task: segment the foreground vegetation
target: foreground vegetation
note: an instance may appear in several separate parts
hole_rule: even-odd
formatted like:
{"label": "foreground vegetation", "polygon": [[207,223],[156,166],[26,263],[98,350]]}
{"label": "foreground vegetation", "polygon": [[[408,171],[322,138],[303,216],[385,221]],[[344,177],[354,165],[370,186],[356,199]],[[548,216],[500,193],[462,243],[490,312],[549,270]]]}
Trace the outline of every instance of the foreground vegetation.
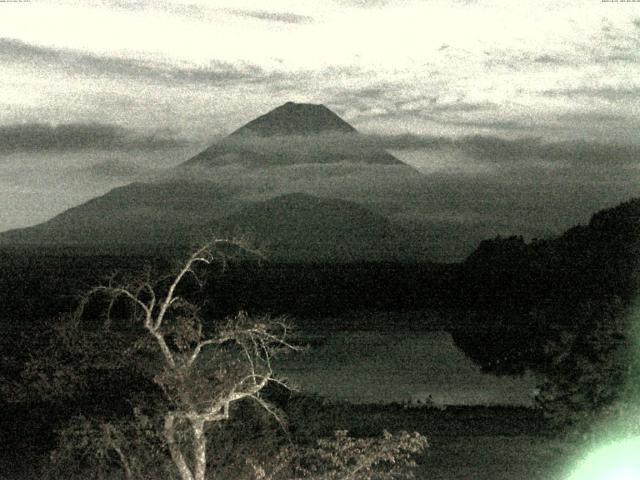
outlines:
{"label": "foreground vegetation", "polygon": [[[639,200],[596,214],[588,226],[576,227],[557,239],[527,243],[517,237],[486,241],[462,265],[273,265],[265,269],[247,257],[230,269],[224,259],[239,246],[226,244],[224,251],[201,249],[176,268],[165,258],[144,258],[3,256],[0,313],[5,323],[2,350],[2,434],[5,444],[3,471],[18,478],[87,478],[178,478],[189,480],[212,478],[336,478],[439,478],[543,479],[563,478],[574,459],[605,420],[615,424],[630,424],[629,402],[638,397],[637,322],[634,301],[638,292],[640,247]],[[265,312],[332,314],[336,318],[346,311],[365,307],[382,312],[431,309],[446,313],[437,324],[423,325],[421,315],[414,316],[415,328],[443,328],[451,332],[457,344],[485,371],[507,375],[530,369],[544,375],[536,410],[493,408],[406,409],[400,406],[361,406],[335,404],[277,389],[285,386],[270,367],[272,356],[298,347],[288,340],[288,323]],[[28,472],[21,452],[29,454],[39,469]],[[125,267],[99,284],[95,281],[114,267]],[[222,274],[212,266],[218,260],[227,267]],[[241,313],[245,306],[259,316]]]}
{"label": "foreground vegetation", "polygon": [[[325,402],[318,398],[305,396],[293,396],[285,410],[290,421],[289,428],[291,435],[300,441],[305,438],[331,436],[336,429],[346,429],[356,438],[378,437],[383,431],[416,431],[427,436],[430,448],[414,458],[417,464],[414,474],[416,479],[443,480],[463,479],[486,480],[564,480],[583,450],[583,441],[569,437],[563,432],[549,432],[539,410],[502,407],[450,407],[444,411],[430,408],[406,409],[399,405],[354,405]],[[48,464],[48,454],[31,439],[24,441],[19,450],[5,451],[0,467],[7,477],[16,480],[39,478],[39,471]],[[254,442],[264,441],[268,444],[271,440],[269,434],[264,433],[254,438]],[[233,434],[234,426],[230,425],[229,433]],[[69,478],[62,473],[59,478]]]}
{"label": "foreground vegetation", "polygon": [[192,253],[168,274],[154,273],[149,267],[132,278],[115,275],[81,295],[73,312],[45,324],[29,338],[32,348],[18,369],[19,375],[2,383],[3,402],[21,406],[27,418],[40,406],[41,426],[55,431],[55,446],[40,475],[55,478],[179,478],[183,480],[204,480],[208,478],[333,480],[342,478],[365,479],[411,478],[416,465],[413,458],[427,447],[426,438],[419,433],[391,433],[386,430],[376,437],[351,437],[346,430],[338,429],[329,437],[292,437],[287,428],[283,406],[269,397],[269,388],[289,389],[284,380],[277,377],[272,367],[272,358],[283,351],[299,349],[288,340],[290,327],[285,319],[250,315],[242,311],[223,320],[203,319],[201,294],[212,264],[226,264],[230,253],[253,254],[249,248],[233,241],[215,239]]}

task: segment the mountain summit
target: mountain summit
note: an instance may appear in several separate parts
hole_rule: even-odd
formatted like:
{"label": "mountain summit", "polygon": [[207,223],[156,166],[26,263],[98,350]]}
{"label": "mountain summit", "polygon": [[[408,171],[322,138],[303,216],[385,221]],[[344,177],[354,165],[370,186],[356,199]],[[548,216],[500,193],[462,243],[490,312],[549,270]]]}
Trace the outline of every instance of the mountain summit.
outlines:
{"label": "mountain summit", "polygon": [[183,167],[203,167],[207,168],[231,165],[241,165],[245,167],[258,167],[281,166],[298,164],[325,164],[341,162],[393,165],[401,165],[410,168],[380,147],[371,143],[352,126],[346,122],[324,105],[288,102],[256,118],[182,164]]}
{"label": "mountain summit", "polygon": [[288,102],[251,121],[231,134],[230,136],[251,135],[263,137],[276,136],[311,135],[330,133],[352,133],[357,132],[354,128],[325,106],[321,104],[313,104]]}

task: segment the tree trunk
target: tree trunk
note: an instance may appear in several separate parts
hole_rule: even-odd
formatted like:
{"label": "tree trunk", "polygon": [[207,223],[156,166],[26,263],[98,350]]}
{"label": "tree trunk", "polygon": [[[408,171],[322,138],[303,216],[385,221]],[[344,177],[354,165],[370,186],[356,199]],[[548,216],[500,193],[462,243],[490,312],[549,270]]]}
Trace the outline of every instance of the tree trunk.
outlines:
{"label": "tree trunk", "polygon": [[195,480],[205,480],[206,466],[206,439],[204,433],[204,420],[200,419],[193,421],[192,426],[194,441],[194,462]]}
{"label": "tree trunk", "polygon": [[194,480],[194,477],[185,460],[179,445],[176,443],[174,433],[175,435],[174,425],[175,419],[173,413],[168,413],[165,417],[164,433],[170,452],[172,459],[178,470],[181,478],[181,480]]}

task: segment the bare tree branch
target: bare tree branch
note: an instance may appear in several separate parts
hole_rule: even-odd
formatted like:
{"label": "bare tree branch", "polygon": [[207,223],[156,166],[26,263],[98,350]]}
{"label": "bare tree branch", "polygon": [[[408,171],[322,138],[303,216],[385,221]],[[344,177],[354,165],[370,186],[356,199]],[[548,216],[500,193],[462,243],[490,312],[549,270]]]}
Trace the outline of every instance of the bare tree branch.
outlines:
{"label": "bare tree branch", "polygon": [[[229,418],[231,405],[244,399],[253,399],[284,427],[284,423],[271,406],[257,394],[272,381],[285,385],[283,381],[275,379],[271,361],[272,354],[282,348],[298,349],[286,341],[288,329],[283,320],[266,317],[253,319],[241,311],[213,336],[207,338],[203,332],[203,322],[198,314],[199,308],[180,295],[187,277],[192,277],[200,288],[203,284],[196,267],[208,266],[217,261],[224,265],[227,259],[225,249],[234,248],[256,256],[262,255],[240,242],[224,239],[215,239],[196,250],[179,267],[173,276],[152,280],[148,271],[140,280],[125,284],[117,284],[115,275],[109,278],[107,285],[92,288],[80,303],[79,316],[92,295],[103,294],[110,298],[107,310],[108,323],[117,298],[125,298],[133,307],[133,318],[141,323],[160,350],[165,368],[153,378],[172,405],[164,416],[164,436],[169,452],[182,480],[204,480],[206,467],[206,445],[204,428],[207,423],[224,421]],[[177,422],[182,422],[191,430],[191,451],[187,452],[188,443],[177,438]],[[217,348],[203,365],[197,362],[205,349]],[[128,478],[131,470],[122,451],[114,450],[120,457]],[[212,376],[208,374],[212,366],[222,368],[220,373]],[[215,366],[216,359],[224,363]]]}

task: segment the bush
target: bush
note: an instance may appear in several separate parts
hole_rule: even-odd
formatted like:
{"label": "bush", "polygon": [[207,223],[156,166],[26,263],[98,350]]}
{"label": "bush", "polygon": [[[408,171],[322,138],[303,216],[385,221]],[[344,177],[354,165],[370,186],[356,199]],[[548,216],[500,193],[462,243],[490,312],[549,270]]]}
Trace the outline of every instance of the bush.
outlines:
{"label": "bush", "polygon": [[620,299],[615,297],[608,299],[593,300],[581,303],[579,310],[575,312],[576,324],[552,325],[550,340],[546,346],[546,355],[549,360],[546,366],[545,378],[536,402],[544,411],[547,417],[557,426],[573,425],[579,428],[588,424],[607,407],[620,398],[623,392],[630,363],[630,343],[627,314]]}

